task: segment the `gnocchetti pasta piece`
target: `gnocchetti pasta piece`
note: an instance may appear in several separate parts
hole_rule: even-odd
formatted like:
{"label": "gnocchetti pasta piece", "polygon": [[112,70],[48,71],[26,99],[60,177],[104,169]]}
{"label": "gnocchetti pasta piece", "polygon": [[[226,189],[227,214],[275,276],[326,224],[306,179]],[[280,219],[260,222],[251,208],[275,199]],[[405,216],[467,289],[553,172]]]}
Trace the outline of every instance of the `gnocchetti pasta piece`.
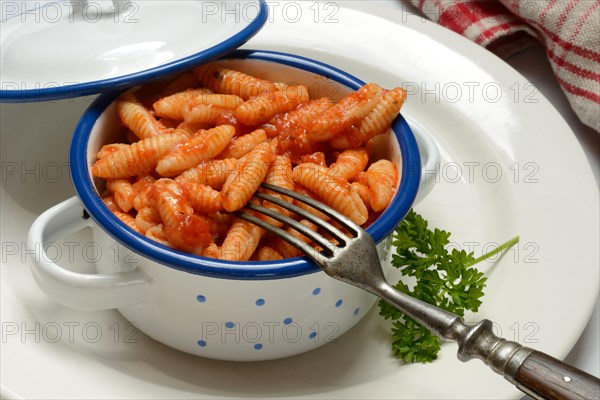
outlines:
{"label": "gnocchetti pasta piece", "polygon": [[157,225],[163,223],[160,215],[156,208],[150,206],[142,208],[138,211],[135,217],[135,223],[137,228],[140,233],[145,234],[148,230]]}
{"label": "gnocchetti pasta piece", "polygon": [[313,163],[322,166],[327,167],[326,158],[324,153],[320,151],[303,155],[299,158],[298,163],[298,164],[307,163]]}
{"label": "gnocchetti pasta piece", "polygon": [[220,211],[208,215],[209,228],[213,236],[219,236],[223,238],[225,237],[233,218],[231,214],[224,212]]}
{"label": "gnocchetti pasta piece", "polygon": [[136,225],[135,219],[129,214],[128,213],[116,210],[113,210],[114,215],[116,216],[124,223],[130,228],[137,232],[139,232],[139,231]]}
{"label": "gnocchetti pasta piece", "polygon": [[396,89],[384,91],[379,102],[375,107],[358,126],[358,130],[359,134],[368,140],[377,135],[387,132],[390,128],[391,124],[397,116],[406,100],[407,92],[402,88],[394,88]]}
{"label": "gnocchetti pasta piece", "polygon": [[165,228],[166,235],[169,242],[176,248],[195,254],[202,254],[202,250],[213,241],[206,221],[193,213],[193,209],[189,204],[180,187],[175,181],[167,178],[161,178],[154,183],[152,187],[152,196]]}
{"label": "gnocchetti pasta piece", "polygon": [[[292,178],[292,165],[289,157],[280,155],[281,156],[276,156],[276,158],[268,172],[264,182],[270,184],[291,190],[294,188],[294,182]],[[290,211],[266,200],[263,200],[262,204],[264,207],[272,210],[278,214],[290,216]],[[265,192],[277,198],[290,203],[294,200],[291,197],[287,196],[267,190]],[[267,216],[261,215],[261,217],[274,226],[280,227],[284,224]]]}
{"label": "gnocchetti pasta piece", "polygon": [[221,250],[219,246],[216,243],[212,242],[203,250],[202,255],[203,256],[209,258],[221,259]]}
{"label": "gnocchetti pasta piece", "polygon": [[109,192],[107,192],[102,198],[103,202],[110,211],[121,211],[115,200],[113,195]]}
{"label": "gnocchetti pasta piece", "polygon": [[193,99],[184,104],[181,111],[183,119],[187,122],[201,124],[216,124],[222,115],[228,111],[234,112],[238,105],[243,103],[243,99],[235,95],[215,94],[211,94],[209,95],[203,95]]}
{"label": "gnocchetti pasta piece", "polygon": [[[301,253],[301,251],[295,247],[280,238],[275,238],[271,243],[272,248],[284,258],[290,258],[299,256]],[[284,230],[291,235],[307,243],[311,243],[310,239],[303,235],[289,226]],[[299,222],[303,225],[314,231],[315,231],[319,228],[315,224],[305,219],[301,219]]]}
{"label": "gnocchetti pasta piece", "polygon": [[398,180],[398,173],[393,163],[388,160],[380,160],[370,165],[366,173],[367,178],[370,191],[370,206],[375,211],[381,211],[387,207],[396,191],[396,187]]}
{"label": "gnocchetti pasta piece", "polygon": [[303,85],[290,85],[281,90],[276,90],[272,92],[264,92],[253,97],[238,106],[235,111],[237,117],[240,122],[246,125],[256,125],[265,123],[278,114],[290,111],[309,99],[308,89]]}
{"label": "gnocchetti pasta piece", "polygon": [[106,181],[106,188],[113,193],[115,201],[119,207],[123,212],[129,212],[133,208],[135,195],[132,184],[128,180],[122,179],[118,179],[114,180],[110,179]]}
{"label": "gnocchetti pasta piece", "polygon": [[293,110],[282,114],[276,115],[273,120],[268,123],[274,125],[279,135],[283,134],[283,131],[292,128],[300,128],[304,129],[308,128],[315,118],[327,110],[331,108],[334,104],[331,99],[325,97],[306,101]]}
{"label": "gnocchetti pasta piece", "polygon": [[130,91],[129,91],[120,96],[117,102],[117,111],[122,123],[132,131],[138,138],[143,139],[162,134],[161,133],[157,121],[147,109],[139,103],[134,94]]}
{"label": "gnocchetti pasta piece", "polygon": [[154,169],[159,159],[165,154],[174,146],[188,139],[190,135],[178,133],[176,134],[162,135],[149,137],[138,141],[125,148],[120,149],[105,157],[96,161],[92,168],[92,174],[97,177],[108,179],[122,179],[142,175],[146,175]]}
{"label": "gnocchetti pasta piece", "polygon": [[174,179],[179,183],[183,181],[187,181],[195,183],[209,186],[214,189],[220,191],[228,176],[235,170],[238,160],[234,158],[217,159],[203,161],[198,165],[185,171]]}
{"label": "gnocchetti pasta piece", "polygon": [[[290,158],[285,155],[277,155],[266,177],[265,182],[270,184],[279,186],[291,190],[294,188],[294,182],[292,178],[292,166]],[[285,196],[280,197],[287,201],[291,201],[291,198]],[[274,196],[278,193],[268,192]]]}
{"label": "gnocchetti pasta piece", "polygon": [[[327,221],[331,218],[330,217],[316,209],[310,206],[305,203],[294,199],[293,204],[299,207],[321,219]],[[305,196],[321,202],[323,201],[316,195],[308,190],[300,184],[294,181],[294,191]]]}
{"label": "gnocchetti pasta piece", "polygon": [[302,104],[292,111],[275,116],[268,124],[273,132],[267,136],[277,136],[278,140],[278,153],[282,153],[289,151],[295,154],[302,155],[315,152],[321,148],[321,144],[310,140],[307,135],[307,130],[311,122],[324,112],[333,106],[333,102],[328,98],[322,98],[314,100],[310,100]]}
{"label": "gnocchetti pasta piece", "polygon": [[174,247],[172,243],[169,242],[164,224],[160,223],[149,228],[145,233],[146,237],[165,246],[170,247]]}
{"label": "gnocchetti pasta piece", "polygon": [[263,92],[274,92],[277,88],[274,82],[263,80],[246,74],[241,72],[229,69],[217,63],[211,63],[198,67],[193,71],[196,77],[201,84],[217,93],[234,94],[246,100]]}
{"label": "gnocchetti pasta piece", "polygon": [[271,139],[270,139],[268,143],[271,150],[274,154],[280,154],[277,152],[278,146],[278,138],[276,137]]}
{"label": "gnocchetti pasta piece", "polygon": [[263,232],[261,228],[244,220],[238,219],[235,218],[220,249],[220,258],[224,260],[235,261],[248,261],[258,246]]}
{"label": "gnocchetti pasta piece", "polygon": [[336,104],[318,116],[311,124],[307,132],[309,139],[320,142],[328,141],[342,133],[345,130],[365,117],[375,106],[378,99],[378,95],[383,89],[378,85],[374,83],[370,83],[365,85],[358,90],[349,94],[343,98]]}
{"label": "gnocchetti pasta piece", "polygon": [[272,248],[268,246],[262,246],[258,251],[258,261],[275,261],[283,259],[283,256],[277,252],[277,251]]}
{"label": "gnocchetti pasta piece", "polygon": [[121,143],[115,143],[111,144],[108,144],[101,147],[96,156],[99,159],[103,158],[113,153],[118,150],[126,148],[130,145],[129,144]]}
{"label": "gnocchetti pasta piece", "polygon": [[340,153],[336,160],[328,169],[329,173],[343,178],[347,180],[351,180],[360,172],[364,170],[368,163],[369,159],[367,151],[363,148],[359,148],[357,149],[349,149]]}
{"label": "gnocchetti pasta piece", "polygon": [[189,102],[197,98],[201,98],[205,95],[212,94],[212,91],[206,88],[200,88],[196,89],[190,89],[176,93],[166,97],[164,97],[154,103],[153,108],[158,116],[178,120],[183,120],[183,107]]}
{"label": "gnocchetti pasta piece", "polygon": [[187,122],[183,121],[185,122],[182,122],[176,126],[172,133],[184,133],[190,135],[190,136],[197,133],[201,130],[207,128],[207,125],[198,123]]}
{"label": "gnocchetti pasta piece", "polygon": [[406,91],[401,88],[396,88],[392,90],[385,90],[379,94],[379,99],[377,104],[354,129],[351,129],[342,135],[331,140],[331,145],[335,148],[341,149],[361,146],[374,137],[388,131],[392,123],[397,116],[406,99]]}
{"label": "gnocchetti pasta piece", "polygon": [[268,173],[270,166],[275,160],[276,156],[272,151],[268,141],[257,146],[238,163],[234,172],[230,174],[223,186],[221,192],[223,207],[226,211],[233,212],[243,207],[256,191]]}
{"label": "gnocchetti pasta piece", "polygon": [[263,129],[257,129],[249,133],[233,139],[223,152],[218,155],[219,158],[240,158],[249,152],[258,145],[267,141],[267,135]]}
{"label": "gnocchetti pasta piece", "polygon": [[132,185],[133,192],[134,194],[133,207],[138,211],[144,208],[153,206],[151,195],[150,193],[152,184],[154,183],[156,179],[149,175],[145,175],[147,176],[139,177]]}
{"label": "gnocchetti pasta piece", "polygon": [[160,215],[165,227],[174,226],[178,223],[178,217],[184,215],[188,216],[193,214],[193,209],[188,203],[180,186],[175,182],[168,178],[160,178],[152,186],[151,192],[154,204]]}
{"label": "gnocchetti pasta piece", "polygon": [[217,212],[223,209],[220,193],[209,186],[204,185],[183,180],[179,182],[179,184],[183,190],[190,204],[194,210],[200,213],[209,214]]}
{"label": "gnocchetti pasta piece", "polygon": [[354,182],[358,182],[368,187],[368,181],[366,173],[366,171],[361,171],[363,172],[359,172],[354,178]]}
{"label": "gnocchetti pasta piece", "polygon": [[368,210],[360,197],[352,190],[350,185],[347,180],[330,174],[326,168],[310,163],[306,163],[297,165],[293,170],[293,179],[317,195],[328,205],[360,225],[366,222],[368,218]]}
{"label": "gnocchetti pasta piece", "polygon": [[231,140],[235,133],[235,128],[230,125],[221,125],[214,128],[199,133],[193,136],[188,140],[173,148],[161,157],[156,166],[156,171],[164,177],[173,177],[188,169],[198,165],[202,161],[213,158],[225,149]]}
{"label": "gnocchetti pasta piece", "polygon": [[355,182],[351,182],[351,189],[358,194],[367,208],[371,207],[370,204],[370,196],[371,196],[369,187],[368,186],[356,181]]}

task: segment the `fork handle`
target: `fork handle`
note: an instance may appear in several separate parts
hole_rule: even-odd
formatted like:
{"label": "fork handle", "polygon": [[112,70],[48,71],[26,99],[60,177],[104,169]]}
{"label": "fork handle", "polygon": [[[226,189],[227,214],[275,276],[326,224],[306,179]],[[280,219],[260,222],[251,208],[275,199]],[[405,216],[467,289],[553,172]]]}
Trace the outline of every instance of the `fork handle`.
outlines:
{"label": "fork handle", "polygon": [[598,400],[600,397],[600,380],[592,375],[571,366],[546,354],[536,351],[534,351],[526,358],[518,369],[513,377],[515,385],[522,391],[534,398],[539,399],[567,399]]}
{"label": "fork handle", "polygon": [[467,361],[473,358],[478,358],[522,391],[536,399],[573,399],[600,400],[600,380],[596,377],[543,353],[496,336],[493,332],[493,324],[488,320],[484,320],[473,326],[460,326],[457,340],[459,345],[458,358],[462,361]]}
{"label": "fork handle", "polygon": [[600,379],[545,354],[494,335],[492,322],[485,319],[474,325],[466,325],[460,317],[400,292],[384,283],[379,285],[373,292],[446,340],[456,341],[459,345],[458,358],[462,361],[478,358],[522,391],[535,399],[571,399],[600,400]]}

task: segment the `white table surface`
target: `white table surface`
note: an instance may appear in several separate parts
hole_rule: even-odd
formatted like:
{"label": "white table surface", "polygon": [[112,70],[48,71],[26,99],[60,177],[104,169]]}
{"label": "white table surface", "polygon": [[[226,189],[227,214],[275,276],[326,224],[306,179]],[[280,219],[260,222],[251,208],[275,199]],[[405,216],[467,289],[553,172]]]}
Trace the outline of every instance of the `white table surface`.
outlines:
{"label": "white table surface", "polygon": [[[552,103],[571,128],[583,148],[593,170],[597,185],[600,181],[600,134],[581,122],[572,109],[565,95],[554,77],[551,67],[545,54],[544,48],[540,45],[532,47],[517,54],[505,61],[509,64],[535,85],[540,92]],[[600,296],[595,309],[587,326],[582,335],[565,360],[570,363],[596,376],[600,376]],[[399,0],[383,0],[373,2],[379,6],[390,7],[397,9],[401,8],[404,12],[416,12],[410,6]]]}

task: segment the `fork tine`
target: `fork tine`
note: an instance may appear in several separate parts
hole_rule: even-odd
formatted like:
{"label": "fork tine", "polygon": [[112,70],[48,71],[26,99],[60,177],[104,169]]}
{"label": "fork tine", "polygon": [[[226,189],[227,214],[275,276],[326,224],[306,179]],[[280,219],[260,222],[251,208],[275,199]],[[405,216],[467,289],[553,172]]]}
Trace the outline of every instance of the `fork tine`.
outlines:
{"label": "fork tine", "polygon": [[295,220],[289,217],[269,209],[260,205],[248,202],[245,207],[246,208],[259,212],[268,216],[291,227],[313,241],[314,243],[327,250],[329,256],[335,253],[336,246],[320,234],[312,230]]}
{"label": "fork tine", "polygon": [[[347,234],[341,231],[335,226],[313,214],[291,203],[265,193],[256,192],[255,197],[271,202],[300,216],[314,223],[325,230],[341,243],[347,242],[348,238]],[[355,237],[358,232],[354,225],[353,229],[347,228]],[[338,217],[347,218],[332,209],[330,210],[339,215],[335,217],[329,216],[336,220]],[[296,199],[300,200],[307,199],[314,200],[304,196],[298,195],[302,197]],[[348,220],[350,224],[355,224],[352,221]],[[277,186],[268,185],[272,188]]]}
{"label": "fork tine", "polygon": [[261,183],[261,187],[293,198],[307,204],[334,219],[355,235],[359,233],[362,228],[347,217],[336,210],[318,201],[294,191],[274,185],[265,183]]}
{"label": "fork tine", "polygon": [[327,258],[316,249],[280,228],[276,227],[261,219],[253,215],[243,211],[236,211],[234,214],[238,217],[258,226],[268,231],[284,240],[301,251],[307,256],[315,261],[319,265],[322,267],[325,265]]}
{"label": "fork tine", "polygon": [[346,243],[348,239],[348,236],[330,223],[307,211],[291,203],[264,193],[255,193],[255,197],[271,202],[308,220],[316,224],[330,234],[341,243]]}

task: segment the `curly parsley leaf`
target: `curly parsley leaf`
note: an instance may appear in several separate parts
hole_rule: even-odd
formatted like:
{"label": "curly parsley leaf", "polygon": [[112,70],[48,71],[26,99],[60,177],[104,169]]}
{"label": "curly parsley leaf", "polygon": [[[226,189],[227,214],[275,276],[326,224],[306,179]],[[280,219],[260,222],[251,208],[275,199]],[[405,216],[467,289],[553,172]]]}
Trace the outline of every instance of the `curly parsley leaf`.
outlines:
{"label": "curly parsley leaf", "polygon": [[[476,312],[480,306],[487,277],[472,266],[510,247],[519,241],[519,236],[512,239],[490,252],[476,259],[472,253],[457,249],[447,250],[451,233],[439,229],[429,230],[427,221],[412,209],[394,232],[392,244],[396,251],[392,258],[392,265],[400,270],[403,276],[414,278],[416,282],[412,288],[400,280],[394,287],[398,290],[460,316],[464,316],[465,310]],[[392,350],[395,356],[407,363],[435,361],[440,348],[440,339],[425,328],[386,302],[379,301],[380,315],[393,321],[392,328]]]}

